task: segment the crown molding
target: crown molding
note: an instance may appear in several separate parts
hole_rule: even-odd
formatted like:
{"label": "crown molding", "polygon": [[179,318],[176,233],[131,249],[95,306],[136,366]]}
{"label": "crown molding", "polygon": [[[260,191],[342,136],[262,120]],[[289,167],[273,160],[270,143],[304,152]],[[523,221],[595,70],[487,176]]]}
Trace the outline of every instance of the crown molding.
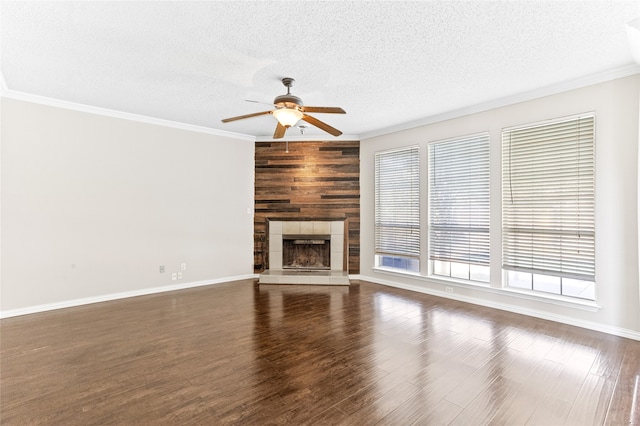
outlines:
{"label": "crown molding", "polygon": [[0,95],[5,98],[23,101],[38,104],[66,109],[98,115],[155,125],[206,134],[254,142],[256,138],[254,136],[194,125],[125,112],[71,102],[7,89],[2,85]]}
{"label": "crown molding", "polygon": [[270,136],[259,136],[255,138],[255,142],[297,142],[320,141],[330,142],[335,141],[360,141],[360,135],[346,135],[344,134],[337,137],[331,137],[329,138],[325,135],[309,135],[287,136],[283,138],[279,139],[274,139]]}
{"label": "crown molding", "polygon": [[360,134],[360,140],[362,140],[428,125],[443,121],[511,105],[518,103],[573,90],[588,86],[626,77],[640,73],[640,64],[634,63],[614,69],[555,84],[514,95],[508,96],[467,107],[435,115],[389,127],[378,129]]}
{"label": "crown molding", "polygon": [[282,139],[274,139],[270,136],[255,136],[194,125],[114,110],[82,104],[7,89],[2,75],[0,73],[0,96],[6,98],[82,112],[156,125],[190,131],[243,140],[253,142],[271,142],[300,141],[359,140],[359,135],[343,135],[331,139],[327,139],[326,135],[310,135],[288,136]]}
{"label": "crown molding", "polygon": [[359,141],[428,125],[443,121],[507,106],[588,86],[634,75],[640,73],[640,64],[633,63],[617,68],[548,86],[522,93],[497,99],[420,119],[362,133],[358,135],[342,135],[338,137],[329,139],[324,135],[299,135],[276,140],[269,136],[255,136],[167,120],[65,101],[8,89],[3,76],[0,72],[0,96],[8,98],[83,112],[191,131],[254,142],[264,142],[354,140]]}

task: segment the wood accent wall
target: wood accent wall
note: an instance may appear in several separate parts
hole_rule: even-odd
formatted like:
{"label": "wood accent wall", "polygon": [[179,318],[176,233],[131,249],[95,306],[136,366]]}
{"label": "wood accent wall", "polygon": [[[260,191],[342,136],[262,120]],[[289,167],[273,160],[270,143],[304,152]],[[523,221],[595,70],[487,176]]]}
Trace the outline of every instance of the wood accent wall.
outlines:
{"label": "wood accent wall", "polygon": [[289,153],[285,152],[285,142],[255,142],[255,204],[254,227],[254,272],[259,273],[265,270],[268,259],[267,220],[338,220],[345,219],[348,230],[348,269],[350,274],[359,274],[360,258],[360,226],[359,141],[304,141],[288,142]]}

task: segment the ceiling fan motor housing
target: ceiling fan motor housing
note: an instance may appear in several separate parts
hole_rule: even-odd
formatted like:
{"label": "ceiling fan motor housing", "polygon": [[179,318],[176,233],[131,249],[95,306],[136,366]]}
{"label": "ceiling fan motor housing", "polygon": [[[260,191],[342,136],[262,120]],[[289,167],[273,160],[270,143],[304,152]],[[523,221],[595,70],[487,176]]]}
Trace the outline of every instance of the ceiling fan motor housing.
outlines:
{"label": "ceiling fan motor housing", "polygon": [[290,94],[286,94],[284,95],[280,95],[275,98],[273,103],[278,106],[290,108],[301,107],[304,105],[301,98]]}
{"label": "ceiling fan motor housing", "polygon": [[287,94],[278,96],[274,100],[274,104],[279,107],[290,108],[298,108],[298,109],[304,105],[301,98],[295,96],[290,93],[290,90],[296,80],[290,77],[286,77],[281,79],[284,86],[287,87]]}

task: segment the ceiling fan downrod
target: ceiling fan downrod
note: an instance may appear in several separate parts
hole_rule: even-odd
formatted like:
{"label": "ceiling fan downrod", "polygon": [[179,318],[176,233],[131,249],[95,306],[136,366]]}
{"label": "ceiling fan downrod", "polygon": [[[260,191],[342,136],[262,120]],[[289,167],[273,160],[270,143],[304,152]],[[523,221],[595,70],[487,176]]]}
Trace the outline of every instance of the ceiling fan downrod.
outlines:
{"label": "ceiling fan downrod", "polygon": [[290,94],[290,89],[293,85],[295,81],[295,79],[289,77],[285,77],[281,79],[281,80],[284,86],[287,87],[287,94]]}

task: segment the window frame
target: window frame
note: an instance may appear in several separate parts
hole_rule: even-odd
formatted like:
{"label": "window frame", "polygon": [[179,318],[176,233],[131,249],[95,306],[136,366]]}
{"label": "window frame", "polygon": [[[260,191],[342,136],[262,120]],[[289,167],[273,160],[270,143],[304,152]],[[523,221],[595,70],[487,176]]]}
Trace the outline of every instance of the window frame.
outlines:
{"label": "window frame", "polygon": [[[489,131],[428,142],[427,153],[427,196],[428,214],[427,223],[428,231],[427,236],[429,277],[462,280],[471,284],[481,284],[486,285],[490,283],[491,237],[491,139]],[[437,186],[436,179],[445,177],[448,181],[449,188],[459,194],[474,192],[482,196],[472,198],[473,203],[465,199],[460,202],[448,202],[442,188]],[[474,152],[478,156],[466,158],[462,166],[462,170],[455,170],[461,167],[459,161],[452,161],[452,156],[461,153]],[[449,219],[449,225],[458,222],[458,227],[447,226],[447,222],[437,225],[433,224],[435,215]],[[471,180],[471,176],[483,179],[480,185]],[[438,153],[446,157],[438,167]],[[434,250],[444,253],[448,248],[449,256],[436,254]],[[482,262],[480,252],[486,250],[486,258]],[[447,247],[446,236],[451,237],[451,242]],[[461,240],[467,238],[467,249]],[[448,270],[446,274],[441,271],[441,266]],[[457,211],[447,217],[447,211]],[[460,272],[453,272],[456,267]],[[470,217],[464,218],[464,213]],[[472,212],[477,214],[471,217]]]}
{"label": "window frame", "polygon": [[[421,209],[420,183],[420,147],[416,145],[408,146],[375,152],[374,157],[374,267],[387,270],[419,274],[421,269],[420,264],[420,251],[421,229],[420,213]],[[398,168],[386,171],[397,176],[390,176],[385,182],[381,182],[381,162],[383,158],[388,159],[391,166]],[[402,178],[409,176],[410,186],[408,190],[410,194],[409,201],[397,199],[403,192]],[[380,197],[383,195],[399,205],[392,208],[382,209]],[[380,221],[387,220],[388,213],[403,220],[383,226]],[[402,233],[392,232],[386,228],[405,229]],[[380,185],[383,183],[391,186],[382,192]],[[409,169],[404,176],[402,174],[408,163]],[[392,206],[392,202],[385,205]]]}
{"label": "window frame", "polygon": [[[595,301],[595,246],[596,117],[594,111],[504,128],[501,132],[501,149],[502,235],[501,240],[503,284],[507,288],[521,290],[525,289],[537,295],[549,295]],[[581,281],[585,289],[592,285],[588,298],[564,292],[564,282],[574,282]],[[559,277],[558,292],[535,289],[536,276],[539,280],[552,277]],[[531,274],[530,286],[511,285],[510,278],[514,273]],[[524,208],[529,205],[529,219],[525,219]],[[517,155],[513,156],[514,143],[519,144]]]}

